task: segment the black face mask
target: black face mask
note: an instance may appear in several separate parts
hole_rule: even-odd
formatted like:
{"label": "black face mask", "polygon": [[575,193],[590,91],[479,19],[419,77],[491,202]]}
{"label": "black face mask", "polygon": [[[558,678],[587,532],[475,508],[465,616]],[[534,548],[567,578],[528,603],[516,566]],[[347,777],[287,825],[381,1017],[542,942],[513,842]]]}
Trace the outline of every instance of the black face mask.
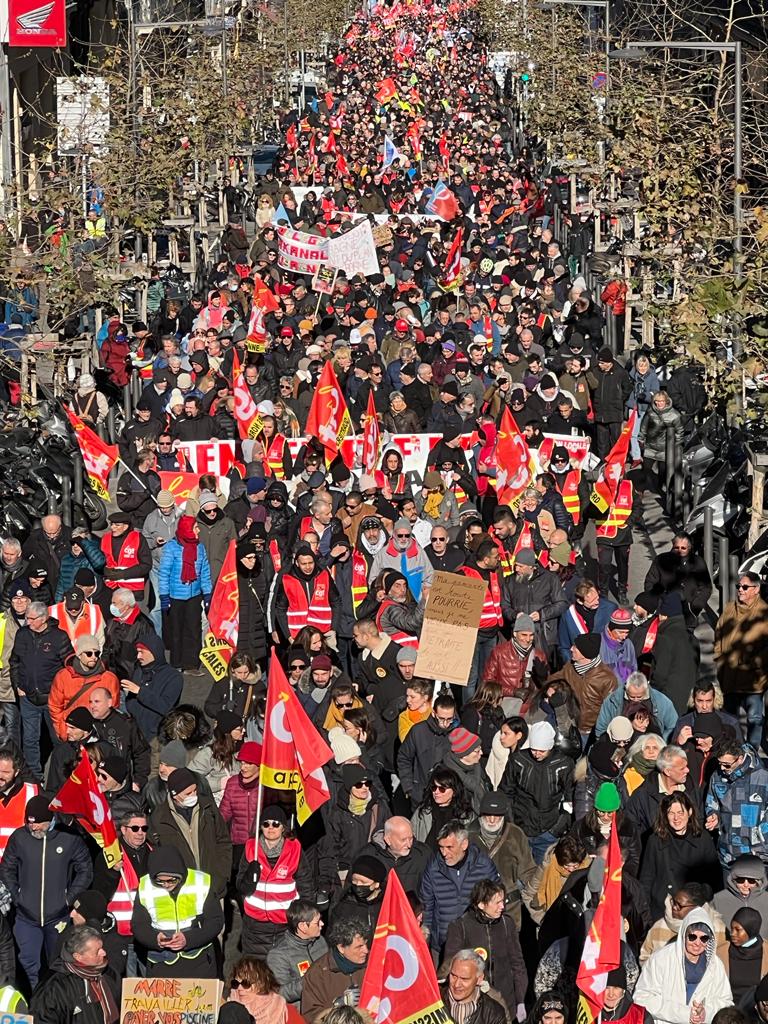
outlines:
{"label": "black face mask", "polygon": [[353,894],[356,899],[361,902],[366,902],[373,892],[372,887],[366,885],[356,884],[352,883],[350,887]]}

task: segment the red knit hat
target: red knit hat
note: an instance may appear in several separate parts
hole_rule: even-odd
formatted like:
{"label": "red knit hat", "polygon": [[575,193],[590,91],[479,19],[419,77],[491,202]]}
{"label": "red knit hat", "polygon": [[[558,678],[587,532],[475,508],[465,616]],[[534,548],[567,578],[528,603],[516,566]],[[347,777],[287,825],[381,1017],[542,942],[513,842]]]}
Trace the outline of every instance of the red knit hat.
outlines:
{"label": "red knit hat", "polygon": [[463,727],[459,726],[450,733],[449,739],[452,752],[460,757],[465,755],[476,749],[480,744],[480,737]]}
{"label": "red knit hat", "polygon": [[631,611],[627,608],[619,607],[613,611],[610,617],[609,624],[620,629],[629,629],[632,625],[632,616]]}

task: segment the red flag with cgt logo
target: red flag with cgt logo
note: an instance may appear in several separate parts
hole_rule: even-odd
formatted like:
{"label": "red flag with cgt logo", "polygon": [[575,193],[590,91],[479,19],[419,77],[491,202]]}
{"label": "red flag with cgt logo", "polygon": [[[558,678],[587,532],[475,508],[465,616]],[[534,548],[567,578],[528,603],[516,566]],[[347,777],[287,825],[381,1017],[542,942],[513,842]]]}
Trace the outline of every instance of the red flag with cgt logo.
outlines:
{"label": "red flag with cgt logo", "polygon": [[450,1021],[442,1000],[433,963],[425,940],[396,872],[392,869],[388,876],[384,898],[372,942],[360,993],[359,1005],[370,1012],[377,1024],[409,1024],[418,1020],[428,1020],[433,1024]]}
{"label": "red flag with cgt logo", "polygon": [[50,808],[55,811],[76,816],[78,821],[86,832],[93,837],[102,849],[108,868],[118,866],[121,859],[121,854],[116,831],[109,806],[105,796],[100,790],[89,758],[83,749],[78,764],[50,802]]}

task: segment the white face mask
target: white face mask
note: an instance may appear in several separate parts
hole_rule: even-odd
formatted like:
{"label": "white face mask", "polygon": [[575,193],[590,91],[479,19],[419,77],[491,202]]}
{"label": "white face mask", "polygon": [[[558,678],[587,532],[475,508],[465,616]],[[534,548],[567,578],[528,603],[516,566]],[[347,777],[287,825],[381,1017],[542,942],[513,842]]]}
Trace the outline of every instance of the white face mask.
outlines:
{"label": "white face mask", "polygon": [[182,800],[179,805],[184,808],[193,808],[197,805],[198,801],[198,795],[190,795]]}

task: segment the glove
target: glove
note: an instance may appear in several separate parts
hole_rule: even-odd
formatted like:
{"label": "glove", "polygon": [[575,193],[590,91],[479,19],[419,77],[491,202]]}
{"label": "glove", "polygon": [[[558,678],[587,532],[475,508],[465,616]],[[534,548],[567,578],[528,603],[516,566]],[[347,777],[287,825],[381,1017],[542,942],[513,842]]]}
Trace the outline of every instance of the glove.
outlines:
{"label": "glove", "polygon": [[203,595],[203,605],[206,616],[208,615],[210,607],[211,601],[211,594]]}
{"label": "glove", "polygon": [[360,997],[360,989],[356,986],[351,986],[350,988],[346,989],[342,996],[343,1005],[352,1006],[358,1006]]}
{"label": "glove", "polygon": [[315,901],[317,908],[324,909],[329,905],[330,899],[329,893],[326,890],[322,889],[317,891],[317,896]]}
{"label": "glove", "polygon": [[526,1009],[524,1003],[517,1004],[516,1013],[516,1017],[517,1021],[521,1024],[526,1018]]}
{"label": "glove", "polygon": [[167,612],[170,608],[171,604],[171,600],[170,595],[160,595],[160,606],[162,612]]}

